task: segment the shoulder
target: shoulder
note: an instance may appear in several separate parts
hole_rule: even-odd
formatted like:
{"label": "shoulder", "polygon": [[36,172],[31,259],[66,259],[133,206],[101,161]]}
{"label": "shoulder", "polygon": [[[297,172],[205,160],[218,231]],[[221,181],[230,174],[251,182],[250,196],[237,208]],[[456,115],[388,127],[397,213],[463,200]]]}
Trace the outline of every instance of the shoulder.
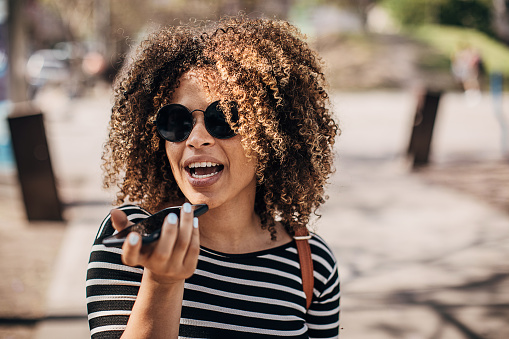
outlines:
{"label": "shoulder", "polygon": [[[129,205],[124,205],[117,208],[125,213],[129,221],[134,223],[151,215],[149,212],[137,205],[127,204]],[[101,239],[114,233],[115,231],[112,225],[111,220],[111,216],[109,212],[108,214],[101,223],[95,239],[95,244]]]}
{"label": "shoulder", "polygon": [[[90,329],[93,338],[118,338],[126,325],[140,287],[143,273],[143,267],[132,267],[124,264],[121,257],[122,249],[115,247],[108,247],[102,244],[101,239],[115,231],[111,225],[110,214],[108,214],[101,224],[94,244],[91,249],[86,277],[86,283],[87,309]],[[134,222],[138,219],[145,218],[150,214],[139,206],[131,205],[125,205],[117,208],[126,213],[128,219]]]}
{"label": "shoulder", "polygon": [[125,213],[130,221],[133,221],[134,219],[141,218],[145,218],[150,215],[150,213],[141,207],[137,205],[133,205],[129,204],[127,205],[123,205],[117,208]]}
{"label": "shoulder", "polygon": [[311,248],[312,254],[321,258],[329,262],[330,264],[335,265],[336,263],[336,259],[334,254],[332,250],[329,246],[324,239],[315,233],[311,233],[311,239],[309,239],[309,243]]}
{"label": "shoulder", "polygon": [[311,233],[311,239],[309,240],[312,256],[315,278],[325,285],[335,276],[337,276],[337,261],[335,256],[333,252],[327,243],[318,235],[314,233]]}

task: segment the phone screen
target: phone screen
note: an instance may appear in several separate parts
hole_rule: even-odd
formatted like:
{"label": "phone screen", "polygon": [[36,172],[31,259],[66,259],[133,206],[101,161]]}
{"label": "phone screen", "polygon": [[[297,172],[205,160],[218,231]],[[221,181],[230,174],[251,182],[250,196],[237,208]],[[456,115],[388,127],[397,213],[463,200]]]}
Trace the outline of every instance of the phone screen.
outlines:
{"label": "phone screen", "polygon": [[[174,213],[180,215],[181,206],[177,206],[175,207],[170,207],[162,210],[144,219],[133,225],[132,225],[117,233],[102,239],[102,243],[107,246],[121,247],[129,233],[134,231],[138,233],[142,236],[142,241],[144,244],[153,242],[159,239],[162,225],[164,220],[169,213]],[[198,217],[205,213],[208,209],[207,204],[198,204],[196,205],[192,205],[194,217]]]}

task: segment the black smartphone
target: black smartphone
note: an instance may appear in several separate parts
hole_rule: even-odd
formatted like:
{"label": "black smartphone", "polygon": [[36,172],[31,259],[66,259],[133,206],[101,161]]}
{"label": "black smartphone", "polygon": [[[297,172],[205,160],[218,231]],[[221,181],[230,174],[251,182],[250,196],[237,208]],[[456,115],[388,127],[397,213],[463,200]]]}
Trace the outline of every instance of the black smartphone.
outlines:
{"label": "black smartphone", "polygon": [[[113,247],[121,247],[126,239],[129,233],[135,231],[142,235],[142,243],[145,244],[151,243],[159,239],[163,222],[167,215],[174,213],[180,216],[181,205],[164,209],[148,217],[133,225],[132,225],[117,233],[102,239],[102,243],[106,246]],[[199,204],[195,205],[192,205],[194,217],[198,217],[202,215],[208,210],[208,206],[205,204]]]}

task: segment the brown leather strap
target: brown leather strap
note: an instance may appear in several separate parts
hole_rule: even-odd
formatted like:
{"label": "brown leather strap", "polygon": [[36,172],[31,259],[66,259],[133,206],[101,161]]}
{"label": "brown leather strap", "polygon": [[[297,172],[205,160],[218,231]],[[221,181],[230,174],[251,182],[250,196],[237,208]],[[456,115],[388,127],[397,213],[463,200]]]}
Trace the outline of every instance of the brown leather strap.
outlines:
{"label": "brown leather strap", "polygon": [[296,229],[294,239],[295,239],[298,252],[302,278],[303,290],[306,296],[306,309],[309,309],[312,301],[314,285],[314,276],[313,265],[310,246],[308,241],[311,237],[307,229],[305,228],[301,228],[297,230]]}

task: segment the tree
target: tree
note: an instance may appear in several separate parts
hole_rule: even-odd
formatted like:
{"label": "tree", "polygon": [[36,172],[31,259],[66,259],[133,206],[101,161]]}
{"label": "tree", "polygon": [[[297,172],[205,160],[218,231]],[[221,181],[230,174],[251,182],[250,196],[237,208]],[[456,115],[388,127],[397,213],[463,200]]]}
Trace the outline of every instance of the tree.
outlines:
{"label": "tree", "polygon": [[346,6],[346,7],[355,9],[362,21],[363,26],[365,27],[367,23],[367,19],[369,11],[375,3],[381,2],[378,0],[337,0],[338,4]]}
{"label": "tree", "polygon": [[437,10],[438,17],[437,19],[439,24],[472,28],[476,29],[489,35],[493,35],[492,24],[492,12],[493,10],[491,1],[479,0],[447,0],[439,3]]}
{"label": "tree", "polygon": [[93,18],[94,0],[39,0],[40,5],[52,11],[64,25],[65,32],[64,33],[69,41],[86,39],[91,37],[93,33]]}
{"label": "tree", "polygon": [[491,0],[384,0],[383,5],[388,8],[395,18],[403,24],[409,26],[430,23],[458,26],[476,29],[488,34],[493,34],[492,28],[492,17],[493,5]]}

